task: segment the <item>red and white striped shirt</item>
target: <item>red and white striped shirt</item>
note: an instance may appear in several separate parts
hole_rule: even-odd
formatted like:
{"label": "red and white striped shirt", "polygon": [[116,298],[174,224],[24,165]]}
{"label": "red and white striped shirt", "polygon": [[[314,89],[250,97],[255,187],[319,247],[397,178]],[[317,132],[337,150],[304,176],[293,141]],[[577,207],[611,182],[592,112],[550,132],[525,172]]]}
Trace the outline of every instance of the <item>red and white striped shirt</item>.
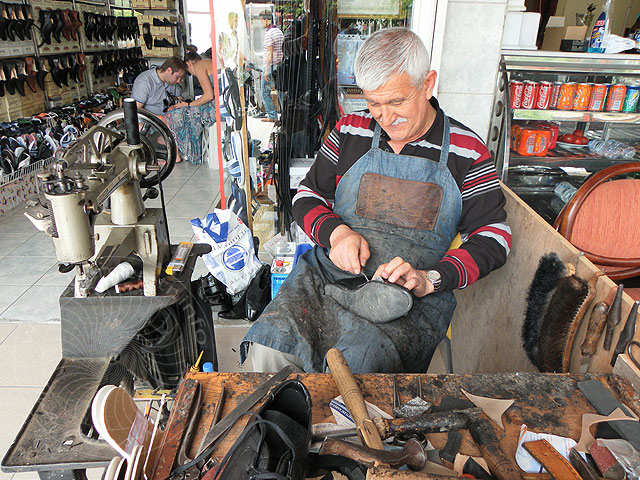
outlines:
{"label": "red and white striped shirt", "polygon": [[271,65],[276,65],[282,62],[283,58],[283,52],[282,47],[284,40],[284,36],[281,30],[276,25],[271,25],[267,30],[265,34],[263,48],[264,62],[264,66],[266,69],[266,63],[268,51],[271,46],[273,49],[272,61]]}

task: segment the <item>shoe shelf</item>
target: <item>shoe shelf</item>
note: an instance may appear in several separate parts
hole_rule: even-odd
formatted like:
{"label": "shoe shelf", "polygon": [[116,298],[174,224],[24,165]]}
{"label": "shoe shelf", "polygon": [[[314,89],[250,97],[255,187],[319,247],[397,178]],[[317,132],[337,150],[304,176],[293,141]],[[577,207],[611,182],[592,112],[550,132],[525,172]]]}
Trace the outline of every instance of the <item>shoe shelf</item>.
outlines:
{"label": "shoe shelf", "polygon": [[8,175],[0,173],[0,216],[21,205],[28,199],[39,193],[39,184],[37,174],[41,169],[53,163],[56,159],[52,157],[51,158],[40,160],[18,170]]}

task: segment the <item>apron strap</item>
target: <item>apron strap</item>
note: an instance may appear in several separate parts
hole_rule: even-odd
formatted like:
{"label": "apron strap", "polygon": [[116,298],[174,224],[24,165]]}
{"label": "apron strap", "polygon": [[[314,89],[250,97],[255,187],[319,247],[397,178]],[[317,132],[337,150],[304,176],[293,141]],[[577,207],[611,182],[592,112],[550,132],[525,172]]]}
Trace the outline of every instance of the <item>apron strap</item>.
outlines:
{"label": "apron strap", "polygon": [[443,112],[444,123],[443,130],[443,136],[441,148],[441,153],[438,166],[439,170],[443,170],[447,169],[447,165],[450,147],[450,123],[447,115]]}
{"label": "apron strap", "polygon": [[371,148],[379,148],[379,144],[381,129],[380,125],[376,120],[375,125],[373,139],[372,141]]}

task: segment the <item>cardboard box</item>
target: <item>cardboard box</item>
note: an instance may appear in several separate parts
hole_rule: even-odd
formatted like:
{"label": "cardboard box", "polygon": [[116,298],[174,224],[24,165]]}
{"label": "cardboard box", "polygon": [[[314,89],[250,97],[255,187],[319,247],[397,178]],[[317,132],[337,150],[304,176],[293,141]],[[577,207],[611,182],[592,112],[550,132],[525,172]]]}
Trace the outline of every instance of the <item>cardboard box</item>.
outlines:
{"label": "cardboard box", "polygon": [[562,39],[573,40],[584,40],[587,33],[587,26],[568,26],[563,27],[546,27],[543,43],[541,49],[541,50],[560,51],[560,47]]}

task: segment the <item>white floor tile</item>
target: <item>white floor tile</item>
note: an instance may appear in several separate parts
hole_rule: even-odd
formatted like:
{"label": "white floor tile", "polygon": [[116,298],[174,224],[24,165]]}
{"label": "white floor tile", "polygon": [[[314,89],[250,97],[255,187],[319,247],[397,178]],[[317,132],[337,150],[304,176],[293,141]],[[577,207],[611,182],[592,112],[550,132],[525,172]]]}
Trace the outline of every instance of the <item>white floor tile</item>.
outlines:
{"label": "white floor tile", "polygon": [[32,285],[42,277],[56,262],[55,257],[44,257],[40,256],[28,257],[16,257],[8,256],[0,259],[0,285]]}
{"label": "white floor tile", "polygon": [[2,233],[21,233],[29,235],[32,235],[38,232],[38,229],[22,214],[17,213],[9,218],[2,222]]}
{"label": "white floor tile", "polygon": [[28,234],[6,233],[5,232],[6,229],[2,228],[3,223],[0,223],[0,257],[2,257],[9,254],[29,238]]}
{"label": "white floor tile", "polygon": [[22,295],[31,287],[28,285],[6,285],[4,286],[0,286],[0,318],[2,318],[2,313],[8,308]]}
{"label": "white floor tile", "polygon": [[60,361],[61,357],[60,324],[18,324],[5,341],[0,346],[0,365],[4,365],[0,371],[0,385],[5,386],[28,387],[41,387],[45,386],[51,374]]}
{"label": "white floor tile", "polygon": [[58,269],[58,265],[56,262],[36,283],[36,285],[43,286],[65,286],[69,285],[74,278],[75,274],[75,269],[67,273],[60,273]]}
{"label": "white floor tile", "polygon": [[0,346],[9,336],[17,327],[17,325],[12,323],[0,323]]}
{"label": "white floor tile", "polygon": [[204,216],[207,212],[210,206],[210,202],[201,203],[191,202],[186,202],[179,199],[174,199],[166,206],[166,213],[168,218],[186,218],[190,219]]}
{"label": "white floor tile", "polygon": [[0,410],[3,416],[2,429],[0,436],[0,452],[3,456],[10,446],[18,432],[38,398],[42,389],[41,387],[23,387],[21,388],[0,386]]}
{"label": "white floor tile", "polygon": [[26,256],[30,257],[35,256],[44,256],[55,257],[55,253],[52,238],[43,232],[39,232],[23,242],[16,248],[10,252],[8,256]]}
{"label": "white floor tile", "polygon": [[2,314],[2,319],[13,321],[20,321],[37,323],[50,322],[56,322],[60,321],[60,316],[59,297],[67,286],[47,286],[35,285],[30,288],[8,308]]}

